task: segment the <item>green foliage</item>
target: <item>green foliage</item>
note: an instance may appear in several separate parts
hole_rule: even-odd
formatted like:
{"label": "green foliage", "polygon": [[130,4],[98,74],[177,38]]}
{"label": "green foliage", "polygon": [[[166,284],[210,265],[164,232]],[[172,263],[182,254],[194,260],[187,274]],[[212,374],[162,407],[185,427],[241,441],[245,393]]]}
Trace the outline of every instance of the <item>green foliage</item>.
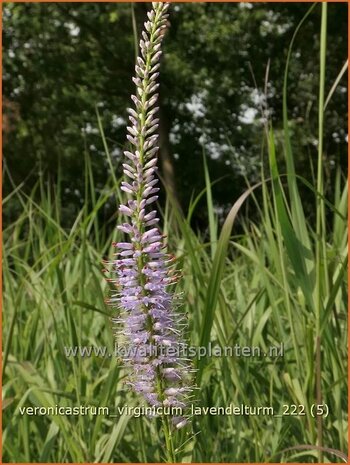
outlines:
{"label": "green foliage", "polygon": [[[152,421],[146,419],[96,417],[20,416],[19,406],[67,406],[84,405],[117,407],[135,402],[132,394],[123,387],[123,376],[117,360],[108,357],[66,358],[63,346],[90,345],[113,347],[112,333],[105,304],[106,284],[100,269],[101,256],[111,256],[110,243],[118,238],[103,235],[104,225],[99,223],[97,213],[107,198],[96,199],[93,211],[82,209],[71,230],[65,232],[60,225],[60,198],[50,199],[50,193],[42,185],[40,206],[20,190],[15,194],[22,206],[22,212],[16,221],[4,231],[4,309],[5,354],[4,359],[4,461],[138,462],[162,460],[162,442]],[[233,257],[225,252],[231,229],[229,218],[218,241],[214,261],[211,257],[209,245],[192,231],[187,222],[182,220],[169,241],[184,274],[179,290],[184,292],[184,309],[189,317],[192,344],[210,340],[213,346],[258,346],[267,352],[270,345],[285,344],[285,355],[281,358],[212,357],[201,361],[198,406],[240,405],[273,406],[276,413],[281,413],[283,404],[304,404],[308,412],[315,399],[314,383],[315,379],[315,315],[300,284],[301,270],[290,258],[279,216],[280,203],[275,203],[277,191],[271,189],[271,182],[267,180],[255,190],[263,189],[260,224],[248,223],[244,236],[231,238],[230,250],[236,250]],[[234,416],[221,417],[205,416],[194,418],[193,430],[196,436],[180,436],[178,446],[187,441],[178,454],[195,462],[293,460],[292,454],[281,450],[303,444],[316,444],[316,420],[308,413],[306,417],[282,418]],[[345,270],[346,248],[346,190],[341,193],[343,183],[338,176],[335,203],[332,209],[334,228],[327,233],[328,273],[332,284],[332,295],[326,296],[322,335],[322,371],[323,401],[329,405],[330,415],[324,422],[324,446],[346,451],[346,293]],[[317,461],[316,451],[303,451],[302,460]],[[101,232],[98,248],[93,233],[94,226]],[[326,453],[327,458],[333,461],[338,458]]]}

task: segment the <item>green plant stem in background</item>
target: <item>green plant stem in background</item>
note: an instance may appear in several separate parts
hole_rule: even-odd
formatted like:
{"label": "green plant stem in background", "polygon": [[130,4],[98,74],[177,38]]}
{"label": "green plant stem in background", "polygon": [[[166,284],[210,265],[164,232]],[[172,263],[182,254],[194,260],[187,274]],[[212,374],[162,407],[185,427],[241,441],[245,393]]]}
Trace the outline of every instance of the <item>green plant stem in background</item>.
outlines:
{"label": "green plant stem in background", "polygon": [[[324,296],[329,294],[328,273],[326,262],[326,238],[325,215],[325,207],[323,197],[324,193],[323,170],[323,142],[324,120],[325,79],[326,61],[327,17],[327,2],[323,2],[322,6],[320,44],[320,71],[319,94],[319,103],[318,154],[317,177],[316,214],[316,339],[315,343],[316,365],[316,376],[315,380],[316,388],[316,398],[317,404],[321,405],[322,401],[322,385],[321,381],[322,377],[321,338],[320,326],[323,314]],[[323,447],[323,419],[321,415],[317,415],[317,436],[318,446]],[[318,455],[319,463],[323,462],[323,451],[319,448]],[[325,284],[323,289],[322,282]]]}

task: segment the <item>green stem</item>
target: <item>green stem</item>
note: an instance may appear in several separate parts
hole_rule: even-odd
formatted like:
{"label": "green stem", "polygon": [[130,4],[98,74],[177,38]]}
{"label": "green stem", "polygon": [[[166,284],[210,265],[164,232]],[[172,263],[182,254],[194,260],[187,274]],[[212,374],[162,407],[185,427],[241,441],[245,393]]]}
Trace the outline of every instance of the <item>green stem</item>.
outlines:
{"label": "green stem", "polygon": [[[176,458],[172,432],[168,414],[167,415],[162,414],[161,418],[162,422],[162,427],[164,435],[165,440],[166,452],[167,456],[166,457],[168,463],[176,463]],[[160,400],[163,404],[164,396],[164,389],[162,377],[158,366],[157,369],[157,392]]]}
{"label": "green stem", "polygon": [[[322,314],[322,308],[323,304],[322,299],[323,294],[322,283],[322,275],[325,279],[325,287],[328,288],[328,280],[324,260],[326,260],[325,227],[325,214],[323,196],[324,187],[323,178],[323,143],[324,121],[324,106],[325,84],[326,52],[327,24],[327,4],[325,1],[322,5],[321,30],[320,37],[320,74],[319,89],[318,152],[317,180],[316,219],[316,362],[316,391],[317,403],[321,403],[322,399],[321,380],[321,342],[320,325]],[[317,432],[318,446],[322,447],[323,443],[322,424],[322,416],[317,416]],[[318,461],[323,463],[323,451],[319,449],[318,456]]]}

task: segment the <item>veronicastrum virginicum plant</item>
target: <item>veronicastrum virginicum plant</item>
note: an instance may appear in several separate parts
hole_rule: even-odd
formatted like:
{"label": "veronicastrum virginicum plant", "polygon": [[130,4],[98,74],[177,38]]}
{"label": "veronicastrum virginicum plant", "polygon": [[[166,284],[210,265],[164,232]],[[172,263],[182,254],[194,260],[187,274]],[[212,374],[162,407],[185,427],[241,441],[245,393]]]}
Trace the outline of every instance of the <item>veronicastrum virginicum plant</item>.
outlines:
{"label": "veronicastrum virginicum plant", "polygon": [[158,180],[156,176],[157,166],[158,141],[157,94],[162,40],[166,29],[169,3],[153,2],[140,42],[140,55],[135,66],[136,76],[133,80],[136,86],[136,95],[131,96],[135,108],[128,108],[130,123],[127,137],[133,149],[124,152],[127,163],[122,164],[127,181],[122,182],[121,189],[128,194],[129,198],[126,204],[120,205],[119,210],[128,220],[117,228],[127,236],[126,241],[115,244],[117,248],[116,259],[111,262],[116,278],[111,280],[116,287],[116,291],[111,295],[109,302],[119,310],[119,316],[112,319],[117,328],[116,335],[118,346],[122,343],[122,359],[129,372],[129,383],[135,391],[142,395],[149,405],[169,412],[174,407],[179,407],[184,414],[174,416],[162,413],[161,417],[166,446],[168,461],[175,461],[175,455],[172,435],[174,430],[179,429],[187,424],[186,409],[192,390],[190,383],[189,374],[192,370],[187,361],[180,356],[184,344],[182,340],[182,319],[176,311],[176,296],[171,290],[171,286],[177,283],[178,276],[174,270],[173,258],[164,251],[165,246],[164,237],[157,226],[158,222],[157,211],[151,208],[158,199]]}

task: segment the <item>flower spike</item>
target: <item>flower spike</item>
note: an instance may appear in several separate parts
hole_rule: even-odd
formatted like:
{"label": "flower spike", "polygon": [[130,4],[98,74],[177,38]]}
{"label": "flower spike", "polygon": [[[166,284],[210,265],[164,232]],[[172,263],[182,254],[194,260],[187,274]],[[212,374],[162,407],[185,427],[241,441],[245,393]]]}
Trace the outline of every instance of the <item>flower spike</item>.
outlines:
{"label": "flower spike", "polygon": [[[125,235],[125,240],[116,244],[117,251],[116,255],[117,259],[111,262],[117,277],[114,281],[118,292],[111,296],[110,302],[120,310],[119,316],[112,321],[116,323],[118,343],[122,340],[124,349],[122,359],[130,374],[129,383],[135,391],[141,394],[151,406],[178,407],[185,408],[192,390],[189,384],[189,374],[192,370],[187,360],[181,357],[184,344],[181,338],[182,332],[182,318],[175,311],[176,299],[169,289],[179,279],[173,269],[173,259],[165,251],[164,237],[157,226],[159,219],[153,207],[158,199],[157,161],[159,120],[156,116],[157,111],[159,64],[162,53],[160,49],[167,22],[169,3],[153,2],[140,43],[140,52],[135,69],[136,77],[132,78],[136,86],[136,92],[131,97],[134,107],[128,109],[130,124],[127,128],[127,138],[133,148],[124,152],[126,159],[123,167],[126,181],[122,182],[121,189],[130,197],[126,205],[120,205],[119,212],[127,217],[127,221],[117,227]],[[172,417],[173,427],[179,429],[187,424],[186,414]]]}

